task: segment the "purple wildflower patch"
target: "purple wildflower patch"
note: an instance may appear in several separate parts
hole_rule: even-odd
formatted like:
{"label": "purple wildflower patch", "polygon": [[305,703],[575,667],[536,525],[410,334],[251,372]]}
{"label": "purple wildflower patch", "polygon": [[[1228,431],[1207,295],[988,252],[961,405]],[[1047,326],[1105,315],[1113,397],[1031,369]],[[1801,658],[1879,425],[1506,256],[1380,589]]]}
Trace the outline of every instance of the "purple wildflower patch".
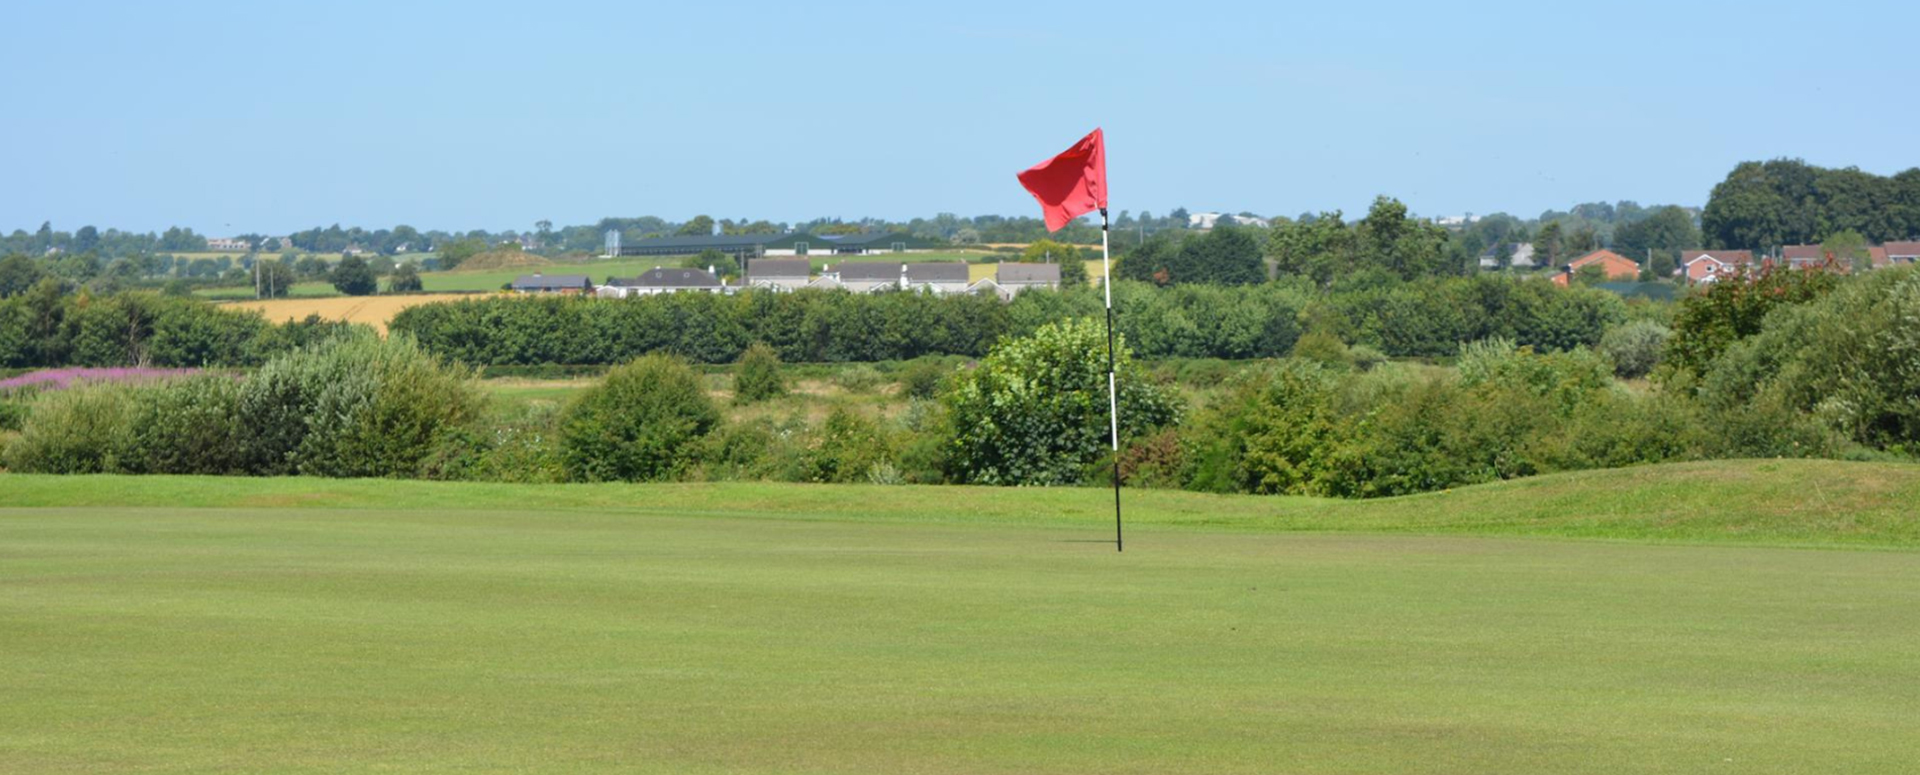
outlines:
{"label": "purple wildflower patch", "polygon": [[142,382],[163,380],[199,374],[201,369],[186,368],[176,369],[141,367],[117,367],[113,368],[72,368],[50,369],[31,372],[0,381],[0,393],[26,389],[41,391],[63,390],[83,382]]}

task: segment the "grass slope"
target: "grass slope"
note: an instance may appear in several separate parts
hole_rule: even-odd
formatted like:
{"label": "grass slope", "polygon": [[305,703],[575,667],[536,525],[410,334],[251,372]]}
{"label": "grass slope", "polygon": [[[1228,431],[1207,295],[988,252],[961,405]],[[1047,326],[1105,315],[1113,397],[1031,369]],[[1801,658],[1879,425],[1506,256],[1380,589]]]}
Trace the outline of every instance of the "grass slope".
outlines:
{"label": "grass slope", "polygon": [[[1232,496],[1157,490],[1128,490],[1125,505],[1128,524],[1139,529],[1199,529],[1244,532],[1342,531],[1526,536],[1840,547],[1920,547],[1920,465],[1804,460],[1704,462],[1558,474],[1406,497],[1363,501],[1289,497]],[[362,509],[520,510],[537,503],[542,510],[584,509],[645,514],[952,523],[990,523],[1097,530],[1111,522],[1111,493],[1095,488],[894,487],[762,483],[533,485],[296,478],[49,476],[0,474],[1,505],[51,507],[308,507]]]}
{"label": "grass slope", "polygon": [[[1141,530],[1123,556],[1098,541],[1100,491],[734,485],[527,487],[352,481],[0,476],[0,772],[673,772],[1166,773],[1909,772],[1920,716],[1920,551],[1807,551],[1729,542],[1804,542],[1824,526],[1838,527],[1836,544],[1911,546],[1895,515],[1916,493],[1913,467],[1755,462],[1558,477],[1374,504],[1141,493],[1130,498]],[[1529,540],[1407,531],[1608,536],[1696,543]],[[1619,493],[1653,512],[1640,516],[1601,510]],[[1819,502],[1857,514],[1838,522]]]}

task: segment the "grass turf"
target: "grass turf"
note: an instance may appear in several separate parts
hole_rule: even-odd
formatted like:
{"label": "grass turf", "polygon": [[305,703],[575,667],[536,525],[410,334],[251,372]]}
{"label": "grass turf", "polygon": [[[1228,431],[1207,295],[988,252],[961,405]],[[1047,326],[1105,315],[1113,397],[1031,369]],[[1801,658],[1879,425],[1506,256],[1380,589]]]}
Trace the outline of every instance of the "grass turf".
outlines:
{"label": "grass turf", "polygon": [[[1911,523],[1920,470],[1912,466],[1748,461],[1558,476],[1373,503],[1129,493],[1136,531],[1124,556],[1104,546],[1101,491],[724,485],[530,487],[358,481],[0,476],[0,771],[315,772],[448,770],[518,772],[1907,772],[1920,734],[1919,560]],[[1879,547],[1895,551],[1816,551],[1755,544]],[[1609,537],[1615,541],[1522,540],[1513,535]]]}

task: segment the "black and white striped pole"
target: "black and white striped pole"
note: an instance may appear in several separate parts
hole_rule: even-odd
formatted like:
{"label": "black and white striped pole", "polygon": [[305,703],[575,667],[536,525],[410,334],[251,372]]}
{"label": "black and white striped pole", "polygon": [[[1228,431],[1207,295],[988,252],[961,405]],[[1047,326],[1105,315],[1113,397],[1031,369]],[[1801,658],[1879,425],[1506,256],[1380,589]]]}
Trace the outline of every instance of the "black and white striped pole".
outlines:
{"label": "black and white striped pole", "polygon": [[1103,287],[1105,298],[1110,416],[1110,435],[1115,514],[1115,541],[1117,553],[1124,550],[1121,514],[1121,480],[1119,454],[1117,411],[1117,382],[1115,366],[1115,343],[1114,320],[1111,289],[1112,283],[1109,249],[1109,232],[1110,226],[1107,208],[1101,206],[1102,228]]}

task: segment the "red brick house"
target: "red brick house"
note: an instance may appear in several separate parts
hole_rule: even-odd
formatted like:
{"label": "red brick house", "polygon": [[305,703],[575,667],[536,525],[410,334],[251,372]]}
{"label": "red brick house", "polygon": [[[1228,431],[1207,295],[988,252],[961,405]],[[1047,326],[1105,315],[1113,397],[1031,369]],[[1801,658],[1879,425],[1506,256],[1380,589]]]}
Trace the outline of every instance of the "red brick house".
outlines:
{"label": "red brick house", "polygon": [[1609,250],[1601,249],[1574,260],[1551,278],[1553,283],[1563,286],[1569,286],[1572,276],[1585,266],[1594,265],[1600,266],[1608,281],[1621,281],[1630,282],[1639,278],[1640,266],[1635,262]]}
{"label": "red brick house", "polygon": [[1682,273],[1689,283],[1706,283],[1730,276],[1735,276],[1746,273],[1754,262],[1751,250],[1686,250],[1681,253]]}

